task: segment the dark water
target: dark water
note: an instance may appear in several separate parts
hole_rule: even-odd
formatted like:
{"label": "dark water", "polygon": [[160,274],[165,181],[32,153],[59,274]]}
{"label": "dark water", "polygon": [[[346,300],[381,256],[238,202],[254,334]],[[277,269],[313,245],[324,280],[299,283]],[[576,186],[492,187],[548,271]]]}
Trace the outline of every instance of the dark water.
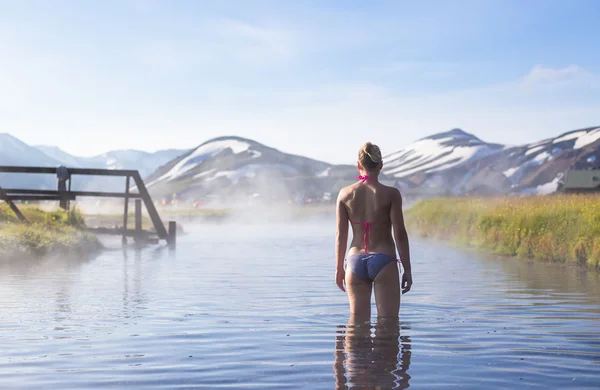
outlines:
{"label": "dark water", "polygon": [[600,283],[598,275],[567,268],[485,256],[436,243],[412,241],[414,284],[412,292],[402,297],[400,324],[376,323],[348,327],[347,300],[334,284],[333,223],[287,226],[278,225],[226,226],[193,229],[189,236],[180,237],[176,254],[163,249],[117,250],[84,262],[54,260],[32,266],[0,265],[0,389],[64,389],[87,388],[178,389],[196,388],[265,389],[403,388],[428,389],[452,388],[477,389],[563,388],[576,389],[600,388]]}

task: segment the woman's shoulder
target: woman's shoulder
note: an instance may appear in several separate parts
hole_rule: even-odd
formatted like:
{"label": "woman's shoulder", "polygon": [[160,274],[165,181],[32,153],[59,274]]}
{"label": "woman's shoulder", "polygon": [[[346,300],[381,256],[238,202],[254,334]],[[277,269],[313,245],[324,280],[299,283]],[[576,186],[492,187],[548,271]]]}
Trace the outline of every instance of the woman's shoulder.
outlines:
{"label": "woman's shoulder", "polygon": [[396,186],[392,185],[387,185],[380,182],[379,181],[379,185],[386,190],[392,192],[399,192],[399,190]]}

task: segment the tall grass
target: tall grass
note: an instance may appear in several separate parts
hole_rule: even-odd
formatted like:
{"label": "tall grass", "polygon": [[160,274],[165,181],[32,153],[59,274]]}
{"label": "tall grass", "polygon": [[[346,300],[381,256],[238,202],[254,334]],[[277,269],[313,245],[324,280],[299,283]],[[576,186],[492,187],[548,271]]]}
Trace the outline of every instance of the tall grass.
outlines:
{"label": "tall grass", "polygon": [[46,212],[30,207],[20,207],[22,212],[30,223],[22,224],[6,204],[0,204],[0,260],[6,258],[20,258],[28,256],[37,256],[56,253],[83,254],[100,248],[100,243],[94,235],[81,229],[86,226],[82,215],[76,208],[68,212],[61,210]]}
{"label": "tall grass", "polygon": [[539,197],[517,197],[490,199],[435,199],[423,201],[406,211],[407,226],[417,231],[420,235],[453,240],[465,245],[474,246],[498,253],[526,258],[583,264],[600,269],[600,195],[555,195]]}

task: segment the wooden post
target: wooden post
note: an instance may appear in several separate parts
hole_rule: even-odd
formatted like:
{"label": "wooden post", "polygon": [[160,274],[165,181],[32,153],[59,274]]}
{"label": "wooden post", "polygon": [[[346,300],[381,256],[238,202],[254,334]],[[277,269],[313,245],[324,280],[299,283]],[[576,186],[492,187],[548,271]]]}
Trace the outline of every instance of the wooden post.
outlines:
{"label": "wooden post", "polygon": [[168,241],[169,247],[174,248],[175,248],[176,244],[176,237],[177,229],[176,222],[174,221],[169,221],[168,226]]}
{"label": "wooden post", "polygon": [[136,199],[135,202],[135,233],[137,238],[141,238],[142,228],[142,200],[140,199]]}
{"label": "wooden post", "polygon": [[[68,191],[70,194],[71,190],[71,176],[69,173],[68,180]],[[70,212],[70,207],[71,199],[67,200],[67,208]]]}
{"label": "wooden post", "polygon": [[127,239],[127,234],[128,216],[129,194],[130,181],[130,177],[129,174],[126,178],[126,187],[125,192],[124,207],[123,228],[123,234],[122,239],[123,243],[126,243]]}
{"label": "wooden post", "polygon": [[10,197],[3,191],[1,187],[0,188],[0,197],[4,198],[4,199],[11,209],[16,215],[21,222],[28,222],[27,220],[17,207],[12,201]]}
{"label": "wooden post", "polygon": [[141,177],[136,170],[133,175],[139,193],[143,200],[145,205],[153,224],[157,234],[160,239],[168,240],[168,234],[166,229],[161,220],[144,183]]}

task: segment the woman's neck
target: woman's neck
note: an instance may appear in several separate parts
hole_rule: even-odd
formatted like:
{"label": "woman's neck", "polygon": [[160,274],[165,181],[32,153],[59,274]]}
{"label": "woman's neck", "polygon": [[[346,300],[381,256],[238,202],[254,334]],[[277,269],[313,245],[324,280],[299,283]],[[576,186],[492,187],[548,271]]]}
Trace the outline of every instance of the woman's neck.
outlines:
{"label": "woman's neck", "polygon": [[361,171],[359,174],[358,178],[363,182],[368,182],[366,181],[373,182],[378,182],[378,173],[368,172]]}

